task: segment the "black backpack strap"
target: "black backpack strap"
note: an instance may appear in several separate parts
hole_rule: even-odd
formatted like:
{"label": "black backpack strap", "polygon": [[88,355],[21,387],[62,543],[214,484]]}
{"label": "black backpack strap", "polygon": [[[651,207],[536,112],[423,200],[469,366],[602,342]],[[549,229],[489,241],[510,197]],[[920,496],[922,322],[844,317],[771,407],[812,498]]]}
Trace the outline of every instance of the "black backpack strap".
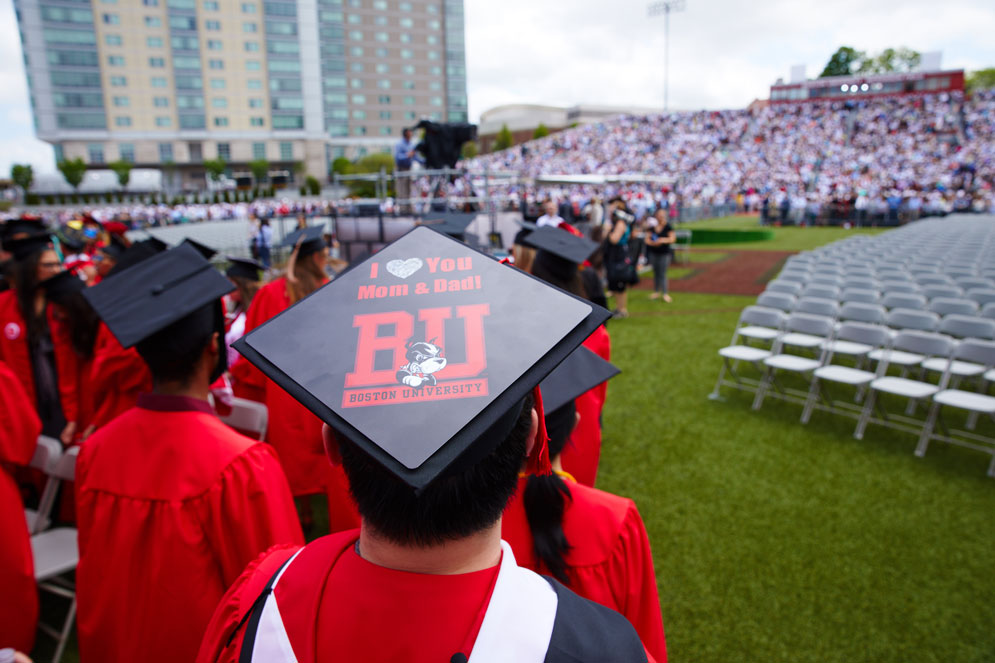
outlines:
{"label": "black backpack strap", "polygon": [[291,561],[296,557],[296,553],[283,562],[267,582],[264,588],[254,601],[248,612],[243,616],[226,643],[226,648],[231,645],[239,631],[245,625],[246,629],[238,659],[239,663],[251,663],[256,634],[261,616],[267,599],[272,592],[278,578]]}

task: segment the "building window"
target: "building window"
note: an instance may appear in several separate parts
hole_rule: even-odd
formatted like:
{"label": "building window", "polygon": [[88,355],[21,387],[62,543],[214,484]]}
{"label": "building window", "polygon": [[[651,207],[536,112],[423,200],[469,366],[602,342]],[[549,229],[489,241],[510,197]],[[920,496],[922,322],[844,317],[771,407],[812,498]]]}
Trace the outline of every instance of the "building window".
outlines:
{"label": "building window", "polygon": [[205,21],[205,26],[206,30],[211,31],[221,31],[221,26],[220,21],[213,20]]}
{"label": "building window", "polygon": [[163,88],[167,87],[168,83],[167,79],[163,77],[152,77],[150,80],[151,86],[157,88]]}
{"label": "building window", "polygon": [[247,101],[250,108],[261,108],[264,106],[264,102],[262,98],[251,98]]}
{"label": "building window", "polygon": [[367,135],[367,130],[365,126],[358,126],[354,128],[354,135],[359,136],[363,136]]}
{"label": "building window", "polygon": [[440,97],[431,97],[430,100],[430,104],[434,106],[442,106],[442,98]]}
{"label": "building window", "polygon": [[244,42],[244,50],[247,52],[255,52],[259,51],[259,42]]}
{"label": "building window", "polygon": [[261,142],[254,142],[252,145],[252,149],[253,159],[258,160],[262,160],[266,158],[266,154],[265,143]]}
{"label": "building window", "polygon": [[349,14],[347,18],[348,23],[353,24],[360,24],[362,20],[361,16],[358,14]]}
{"label": "building window", "polygon": [[158,0],[143,0],[142,4],[145,6],[150,7],[154,7],[158,6]]}
{"label": "building window", "polygon": [[374,24],[378,26],[388,26],[388,21],[386,16],[376,16],[374,19]]}
{"label": "building window", "polygon": [[441,83],[438,81],[431,81],[429,85],[430,90],[436,91],[441,90]]}
{"label": "building window", "polygon": [[213,97],[211,104],[213,108],[228,108],[227,98],[221,97]]}
{"label": "building window", "polygon": [[364,64],[361,62],[355,62],[351,64],[350,70],[354,72],[364,72]]}
{"label": "building window", "polygon": [[262,89],[262,83],[261,79],[247,79],[247,88],[251,90],[258,90]]}
{"label": "building window", "polygon": [[110,76],[110,85],[114,87],[124,87],[127,85],[127,81],[126,77],[122,76]]}
{"label": "building window", "polygon": [[427,23],[428,28],[434,30],[439,30],[441,26],[439,21],[435,19],[430,19]]}
{"label": "building window", "polygon": [[374,0],[373,4],[373,8],[382,11],[387,9],[387,4],[386,0]]}
{"label": "building window", "polygon": [[253,22],[243,22],[242,26],[243,32],[248,33],[256,33],[258,29],[258,25]]}
{"label": "building window", "polygon": [[398,6],[399,10],[402,11],[412,11],[412,4],[409,2],[400,2]]}
{"label": "building window", "polygon": [[112,98],[112,102],[115,107],[125,107],[129,106],[129,98],[124,96],[116,96]]}
{"label": "building window", "polygon": [[168,97],[157,96],[153,98],[154,106],[160,108],[164,108],[169,107],[169,101]]}
{"label": "building window", "polygon": [[411,35],[407,33],[401,33],[399,37],[399,41],[402,43],[411,43]]}
{"label": "building window", "polygon": [[359,94],[354,94],[352,97],[352,103],[359,105],[366,105],[366,99],[365,95]]}
{"label": "building window", "polygon": [[404,17],[399,20],[399,24],[401,28],[409,29],[413,28],[413,20],[408,17]]}
{"label": "building window", "polygon": [[434,35],[428,35],[427,38],[427,43],[431,45],[437,45],[438,43],[438,37]]}
{"label": "building window", "polygon": [[104,24],[109,25],[120,25],[120,18],[118,14],[106,13],[102,15],[102,20]]}
{"label": "building window", "polygon": [[115,125],[119,127],[130,127],[132,124],[131,118],[128,116],[119,116],[115,118]]}
{"label": "building window", "polygon": [[250,125],[254,127],[263,127],[265,123],[263,117],[251,117],[250,120]]}
{"label": "building window", "polygon": [[433,14],[438,14],[439,9],[437,5],[432,4],[428,4],[427,7],[428,13]]}
{"label": "building window", "polygon": [[230,161],[231,157],[230,143],[217,143],[217,156],[222,159],[226,161]]}
{"label": "building window", "polygon": [[207,46],[208,50],[214,50],[218,51],[223,50],[223,42],[219,40],[207,40]]}
{"label": "building window", "polygon": [[219,127],[226,127],[230,124],[227,117],[214,117],[213,122],[214,126]]}
{"label": "building window", "polygon": [[161,19],[158,17],[150,16],[146,16],[144,19],[145,26],[151,28],[156,28],[161,27]]}
{"label": "building window", "polygon": [[280,154],[280,161],[289,161],[293,160],[293,144],[290,142],[280,142],[279,146]]}
{"label": "building window", "polygon": [[215,0],[205,0],[203,4],[205,10],[212,11],[219,11],[219,3]]}
{"label": "building window", "polygon": [[261,65],[260,61],[256,60],[246,60],[246,69],[249,71],[257,71],[261,69]]}
{"label": "building window", "polygon": [[415,120],[416,118],[416,113],[413,111],[405,111],[404,116],[405,121],[411,120]]}
{"label": "building window", "polygon": [[109,34],[105,36],[105,44],[109,46],[118,46],[122,45],[122,39],[120,35],[115,35]]}
{"label": "building window", "polygon": [[400,49],[400,57],[403,59],[413,59],[413,51],[409,49]]}
{"label": "building window", "polygon": [[159,159],[160,163],[167,163],[173,161],[173,147],[171,143],[159,143],[158,145]]}
{"label": "building window", "polygon": [[440,76],[442,75],[442,71],[441,67],[437,66],[433,66],[431,67],[430,68],[430,74],[434,76]]}
{"label": "building window", "polygon": [[147,41],[147,47],[152,48],[160,48],[164,46],[163,39],[159,37],[148,37],[146,41]]}
{"label": "building window", "polygon": [[389,37],[387,32],[384,32],[376,32],[374,36],[375,40],[381,42],[385,42],[389,41]]}
{"label": "building window", "polygon": [[365,110],[352,110],[352,118],[356,120],[365,120],[367,117]]}
{"label": "building window", "polygon": [[390,69],[389,65],[384,63],[378,63],[375,68],[375,69],[378,74],[382,74],[389,73]]}
{"label": "building window", "polygon": [[349,38],[356,41],[363,41],[364,37],[362,31],[354,30],[349,32]]}
{"label": "building window", "polygon": [[383,135],[387,136],[392,135],[393,132],[389,126],[382,126],[380,129],[380,134]]}
{"label": "building window", "polygon": [[361,57],[364,55],[364,51],[363,47],[359,46],[355,46],[350,48],[350,54],[354,57]]}
{"label": "building window", "polygon": [[294,116],[276,116],[271,119],[272,129],[303,129],[303,117],[299,115]]}
{"label": "building window", "polygon": [[123,56],[114,55],[110,55],[108,58],[108,64],[111,66],[124,66],[125,61]]}
{"label": "building window", "polygon": [[350,80],[350,86],[354,89],[358,89],[363,87],[363,84],[361,79],[354,78]]}
{"label": "building window", "polygon": [[327,87],[341,88],[346,87],[346,81],[345,77],[333,76],[335,77],[326,77],[324,80],[324,85]]}
{"label": "building window", "polygon": [[150,57],[148,61],[150,67],[157,68],[161,68],[165,66],[165,62],[164,58],[158,57]]}
{"label": "building window", "polygon": [[217,78],[211,78],[210,81],[210,89],[225,89],[226,85],[225,79]]}
{"label": "building window", "polygon": [[324,100],[326,104],[333,105],[343,105],[347,104],[347,95],[342,93],[326,93],[324,96]]}
{"label": "building window", "polygon": [[378,58],[383,58],[388,57],[389,52],[387,48],[382,47],[378,47],[375,52]]}
{"label": "building window", "polygon": [[428,59],[433,60],[439,59],[440,56],[438,51],[429,51],[428,54]]}
{"label": "building window", "polygon": [[410,64],[402,65],[402,71],[404,74],[411,75],[415,74],[415,66]]}
{"label": "building window", "polygon": [[88,160],[91,164],[101,164],[105,163],[103,148],[102,144],[90,144],[87,146]]}
{"label": "building window", "polygon": [[224,64],[223,60],[219,59],[209,59],[209,68],[215,70],[220,70],[224,69]]}
{"label": "building window", "polygon": [[391,111],[380,111],[379,114],[380,119],[385,120],[390,120],[391,118]]}
{"label": "building window", "polygon": [[404,81],[403,82],[403,88],[405,89],[412,90],[416,89],[416,85],[414,81],[406,80]]}
{"label": "building window", "polygon": [[382,79],[378,81],[378,88],[383,89],[390,89],[391,87],[391,81],[386,79]]}
{"label": "building window", "polygon": [[134,145],[130,143],[121,143],[119,146],[119,151],[120,159],[133,164],[135,160],[135,152]]}
{"label": "building window", "polygon": [[405,96],[403,99],[403,103],[406,105],[415,105],[415,97],[413,96]]}
{"label": "building window", "polygon": [[379,95],[378,98],[378,103],[383,104],[390,104],[391,102],[391,97],[388,95]]}
{"label": "building window", "polygon": [[248,14],[255,14],[257,10],[256,4],[251,3],[241,3],[241,12]]}

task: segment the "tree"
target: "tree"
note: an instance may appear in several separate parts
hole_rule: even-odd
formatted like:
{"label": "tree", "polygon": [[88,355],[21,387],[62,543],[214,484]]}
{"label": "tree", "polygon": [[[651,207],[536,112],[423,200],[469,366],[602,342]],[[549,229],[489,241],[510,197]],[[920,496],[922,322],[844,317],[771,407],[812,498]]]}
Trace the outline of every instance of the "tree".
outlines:
{"label": "tree", "polygon": [[108,164],[108,167],[116,174],[119,184],[122,189],[126,188],[130,180],[130,175],[133,165],[125,160],[119,160]]}
{"label": "tree", "polygon": [[550,132],[548,128],[545,124],[539,123],[533,133],[533,139],[539,139],[548,136]]}
{"label": "tree", "polygon": [[269,168],[269,162],[265,159],[257,159],[249,162],[249,167],[254,179],[257,184],[262,182],[268,174]]}
{"label": "tree", "polygon": [[26,198],[33,183],[33,169],[31,165],[25,164],[13,164],[11,168],[11,180],[22,189]]}
{"label": "tree", "polygon": [[841,46],[831,57],[819,77],[840,76],[844,76],[850,74],[859,67],[866,57],[865,53],[848,46]]}
{"label": "tree", "polygon": [[[366,174],[379,173],[382,167],[388,175],[394,171],[394,160],[392,155],[388,153],[375,153],[363,157],[354,164],[351,170],[355,174]],[[376,183],[372,181],[351,181],[346,183],[353,194],[360,197],[371,198],[376,196]],[[387,195],[392,195],[389,191]]]}
{"label": "tree", "polygon": [[344,157],[337,157],[332,163],[332,172],[342,175],[349,174],[352,170],[352,162],[348,159]]}
{"label": "tree", "polygon": [[318,179],[313,176],[307,175],[305,182],[305,187],[308,192],[313,196],[320,195],[321,189],[321,184]]}
{"label": "tree", "polygon": [[513,137],[507,125],[508,124],[503,124],[496,137],[493,146],[493,151],[498,151],[506,149],[512,146],[513,142]]}
{"label": "tree", "polygon": [[86,169],[86,165],[82,158],[78,157],[74,159],[68,159],[58,162],[57,167],[68,184],[76,191],[82,182]]}
{"label": "tree", "polygon": [[471,159],[477,156],[479,152],[479,148],[478,144],[474,140],[469,142],[465,143],[461,149],[461,157],[464,159]]}
{"label": "tree", "polygon": [[225,160],[220,157],[216,159],[208,159],[203,161],[203,165],[210,177],[215,182],[219,182],[224,173],[227,164]]}
{"label": "tree", "polygon": [[995,88],[995,67],[972,71],[966,76],[965,86],[968,92],[972,92],[979,89],[984,89]]}

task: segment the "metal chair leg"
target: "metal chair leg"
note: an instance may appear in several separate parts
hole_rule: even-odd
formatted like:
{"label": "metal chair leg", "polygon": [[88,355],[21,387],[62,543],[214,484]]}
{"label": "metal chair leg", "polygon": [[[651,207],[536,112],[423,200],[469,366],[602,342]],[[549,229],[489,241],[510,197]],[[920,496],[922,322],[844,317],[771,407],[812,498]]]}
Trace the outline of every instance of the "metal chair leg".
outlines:
{"label": "metal chair leg", "polygon": [[934,402],[930,408],[929,413],[923,427],[915,452],[916,457],[923,457],[927,450],[936,422],[941,404]]}
{"label": "metal chair leg", "polygon": [[872,389],[870,389],[863,408],[854,433],[854,439],[862,440],[863,436],[871,415],[876,397],[876,392]]}

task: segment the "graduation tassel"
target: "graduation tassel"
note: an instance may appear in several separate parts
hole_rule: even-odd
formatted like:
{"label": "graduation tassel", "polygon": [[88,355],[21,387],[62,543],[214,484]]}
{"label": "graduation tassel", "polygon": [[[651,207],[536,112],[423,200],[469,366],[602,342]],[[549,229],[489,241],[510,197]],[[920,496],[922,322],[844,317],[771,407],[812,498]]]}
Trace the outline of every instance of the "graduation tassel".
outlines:
{"label": "graduation tassel", "polygon": [[538,428],[535,443],[526,464],[526,474],[540,476],[548,476],[553,474],[549,456],[548,439],[545,423],[545,418],[540,387],[536,385],[533,390],[534,407],[538,416]]}

